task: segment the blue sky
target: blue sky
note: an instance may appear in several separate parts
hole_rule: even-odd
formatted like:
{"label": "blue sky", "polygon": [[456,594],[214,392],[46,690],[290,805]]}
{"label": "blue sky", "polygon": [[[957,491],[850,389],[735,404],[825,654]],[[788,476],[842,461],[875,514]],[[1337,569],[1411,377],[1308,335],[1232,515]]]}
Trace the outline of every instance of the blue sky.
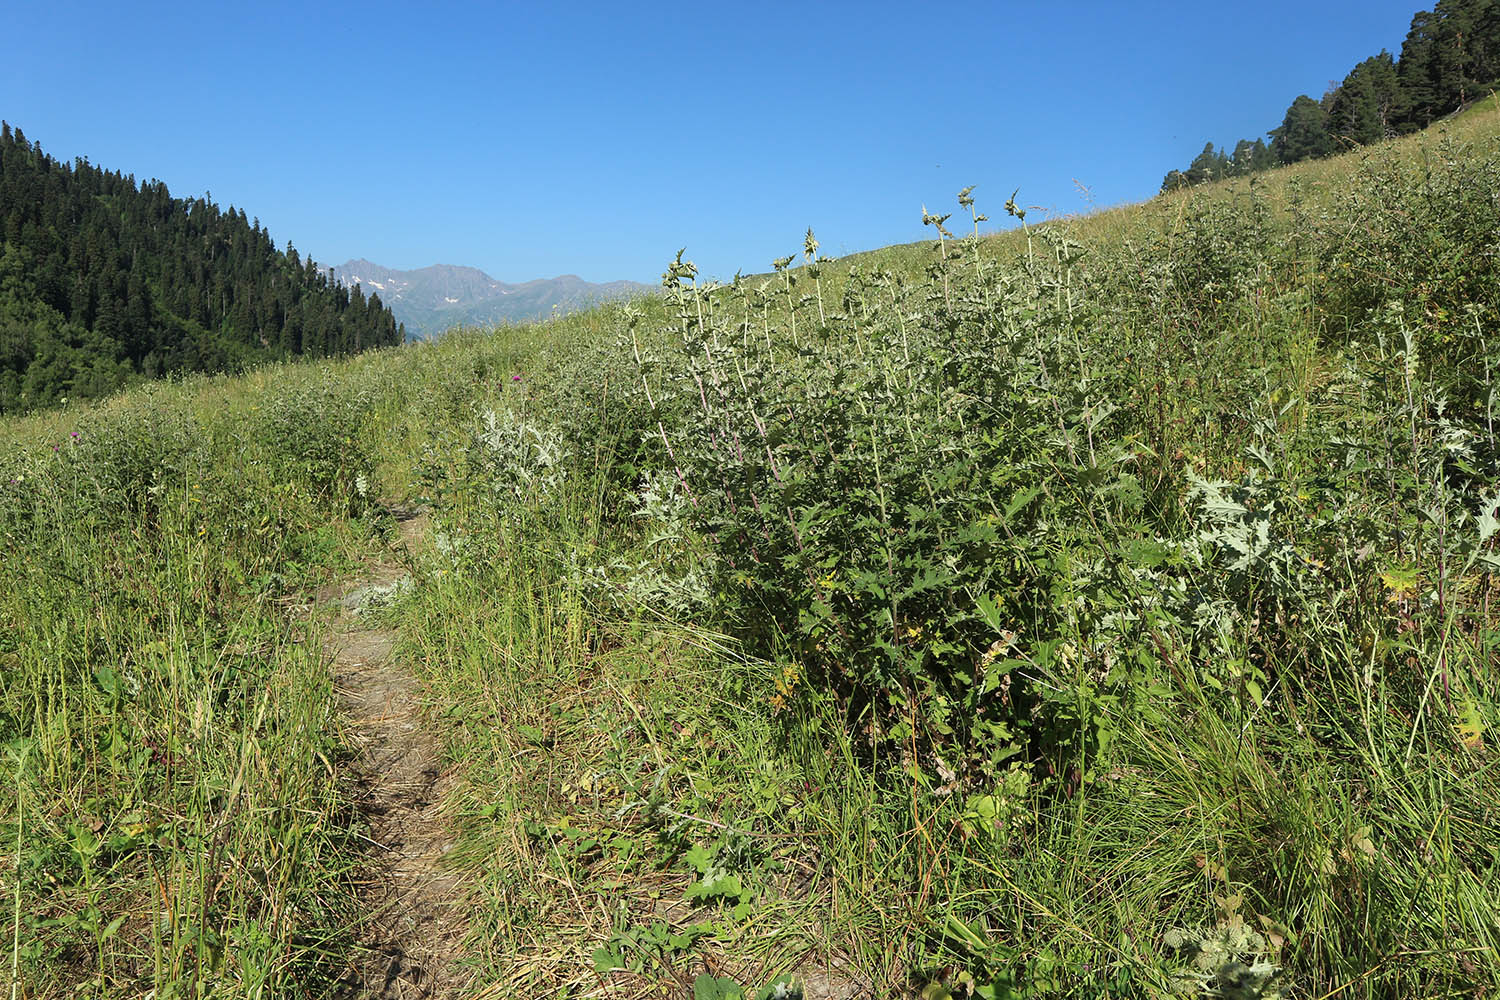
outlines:
{"label": "blue sky", "polygon": [[980,210],[999,217],[1006,196],[1059,213],[1097,206],[1149,198],[1168,169],[1186,164],[1208,139],[1227,144],[1274,127],[1297,93],[1320,94],[1359,60],[1386,47],[1397,54],[1417,1],[1105,3],[597,4],[468,5],[359,3],[166,4],[62,3],[12,4],[0,68],[0,115],[54,154],[165,181],[174,194],[235,204],[324,265],[362,256],[393,267],[470,263],[507,282],[572,272],[592,280],[655,280],[680,245],[707,276],[766,270],[772,258],[798,250],[808,225],[833,255],[924,238],[920,207],[956,211],[955,192],[973,183]]}

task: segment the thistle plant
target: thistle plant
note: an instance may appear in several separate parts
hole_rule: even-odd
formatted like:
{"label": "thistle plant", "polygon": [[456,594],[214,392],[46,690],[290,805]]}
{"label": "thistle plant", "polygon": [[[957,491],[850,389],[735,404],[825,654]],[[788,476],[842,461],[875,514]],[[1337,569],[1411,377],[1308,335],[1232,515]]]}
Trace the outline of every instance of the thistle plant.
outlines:
{"label": "thistle plant", "polygon": [[796,321],[797,310],[792,294],[796,281],[795,275],[791,274],[789,268],[796,255],[790,255],[773,260],[773,270],[781,276],[787,303],[787,312],[789,320],[791,339],[794,346],[801,347],[797,336]]}
{"label": "thistle plant", "polygon": [[824,309],[822,289],[822,265],[830,260],[825,256],[819,256],[817,252],[819,245],[810,226],[806,233],[804,241],[804,259],[810,276],[814,279],[819,313],[819,322],[820,328],[826,326],[827,321]]}
{"label": "thistle plant", "polygon": [[[979,229],[979,223],[988,221],[988,216],[977,212],[972,194],[976,186],[970,185],[959,192],[957,198],[959,205],[970,213],[973,228],[972,233],[971,251],[974,261],[976,283],[982,285],[982,274],[979,247],[980,238]],[[988,296],[987,288],[984,293]]]}
{"label": "thistle plant", "polygon": [[1032,233],[1026,222],[1027,211],[1017,204],[1015,199],[1019,191],[1018,187],[1007,200],[1004,206],[1005,211],[1020,222],[1026,239],[1028,260],[1033,260]]}
{"label": "thistle plant", "polygon": [[951,213],[940,215],[929,214],[924,204],[922,208],[922,221],[924,226],[932,224],[938,235],[938,242],[940,253],[940,267],[942,276],[944,300],[950,310],[952,307],[947,270],[946,239],[952,238],[952,234],[944,227],[944,223],[951,217]]}

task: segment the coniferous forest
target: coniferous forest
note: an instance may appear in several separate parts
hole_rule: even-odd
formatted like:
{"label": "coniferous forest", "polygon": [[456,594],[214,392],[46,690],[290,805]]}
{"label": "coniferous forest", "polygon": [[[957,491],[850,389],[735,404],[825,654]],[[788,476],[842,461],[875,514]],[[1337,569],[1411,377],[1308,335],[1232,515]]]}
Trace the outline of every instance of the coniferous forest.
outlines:
{"label": "coniferous forest", "polygon": [[269,232],[239,209],[222,210],[208,198],[175,199],[161,181],[143,181],[78,160],[71,164],[59,162],[7,123],[0,126],[0,414],[53,405],[62,399],[99,397],[137,380],[173,373],[233,371],[251,364],[304,355],[328,357],[401,342],[405,334],[378,296],[340,286],[290,245],[278,251]]}
{"label": "coniferous forest", "polygon": [[1230,152],[1209,142],[1185,170],[1172,170],[1164,177],[1162,192],[1325,156],[1385,139],[1416,132],[1489,92],[1500,82],[1500,0],[1439,0],[1432,11],[1418,11],[1413,18],[1398,60],[1385,50],[1360,62],[1319,100],[1299,94],[1288,108],[1280,126],[1269,131],[1270,143],[1261,138],[1240,140]]}

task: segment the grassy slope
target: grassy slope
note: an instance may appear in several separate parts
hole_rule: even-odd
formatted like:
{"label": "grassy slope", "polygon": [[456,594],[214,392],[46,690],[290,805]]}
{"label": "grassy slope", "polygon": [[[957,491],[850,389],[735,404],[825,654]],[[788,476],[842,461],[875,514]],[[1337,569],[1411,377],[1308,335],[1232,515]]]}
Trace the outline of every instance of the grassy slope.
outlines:
{"label": "grassy slope", "polygon": [[[617,593],[622,586],[660,608],[682,598],[709,543],[636,499],[621,461],[646,461],[629,352],[612,351],[624,314],[615,306],[545,325],[320,365],[274,367],[240,379],[202,379],[1,426],[0,738],[7,742],[0,831],[18,850],[16,972],[27,996],[189,994],[209,982],[224,995],[317,995],[340,975],[360,848],[335,778],[343,756],[328,677],[299,598],[385,530],[360,491],[429,499],[437,538],[411,600],[390,612],[433,690],[434,716],[463,770],[461,863],[476,893],[474,951],[494,995],[677,995],[705,971],[756,987],[783,973],[895,995],[935,982],[1033,995],[1163,995],[1191,964],[1166,942],[1198,934],[1270,961],[1298,996],[1468,995],[1496,987],[1500,792],[1491,746],[1498,713],[1486,579],[1471,572],[1437,620],[1399,574],[1432,580],[1426,561],[1392,558],[1339,578],[1341,598],[1261,628],[1277,640],[1222,650],[1260,663],[1263,698],[1213,690],[1225,677],[1183,642],[1161,708],[1111,717],[1109,750],[1075,782],[1037,770],[953,788],[844,728],[835,700],[814,696],[786,650],[753,656],[715,630],[733,622],[701,611],[659,615]],[[1250,210],[1251,184],[1237,181],[1055,224],[1098,255],[1105,338],[1092,347],[1129,392],[1119,438],[1149,445],[1139,478],[1166,502],[1149,532],[1189,531],[1182,463],[1231,479],[1244,473],[1252,422],[1234,408],[1273,400],[1293,482],[1308,483],[1325,457],[1318,435],[1363,408],[1412,429],[1420,415],[1338,397],[1335,373],[1355,361],[1391,372],[1366,336],[1333,329],[1314,254],[1265,261],[1266,282],[1132,302],[1124,271],[1223,255],[1214,233]],[[1358,163],[1441,166],[1451,155],[1434,135],[1256,178],[1253,190],[1282,228],[1377,215],[1352,196]],[[1494,157],[1500,110],[1492,101],[1441,127],[1474,162]],[[930,242],[859,255],[932,294]],[[1027,232],[987,238],[983,255],[1008,267],[1028,257]],[[516,413],[539,437],[484,431],[483,409]],[[821,279],[830,304],[841,298],[849,264],[832,262]],[[666,303],[645,302],[642,332],[669,324]],[[787,324],[772,277],[766,323]],[[1262,313],[1248,305],[1271,287],[1286,297]],[[989,834],[974,813],[985,807],[1007,820]],[[572,452],[555,465],[528,440]],[[1432,694],[1443,662],[1455,693]],[[646,344],[675,364],[669,335]],[[1361,495],[1375,520],[1398,513]]]}

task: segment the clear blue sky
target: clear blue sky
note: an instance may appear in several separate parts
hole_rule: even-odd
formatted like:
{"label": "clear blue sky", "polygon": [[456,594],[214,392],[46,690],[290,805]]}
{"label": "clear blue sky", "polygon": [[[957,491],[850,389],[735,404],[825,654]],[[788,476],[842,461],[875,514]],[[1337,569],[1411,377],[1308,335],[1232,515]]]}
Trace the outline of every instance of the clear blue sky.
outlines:
{"label": "clear blue sky", "polygon": [[974,183],[980,209],[998,217],[1006,196],[1059,213],[1086,209],[1076,179],[1100,206],[1150,197],[1169,168],[1186,165],[1208,139],[1227,144],[1274,128],[1294,95],[1320,94],[1362,57],[1399,47],[1419,0],[1103,3],[604,4],[78,3],[11,3],[0,70],[0,115],[54,154],[165,181],[174,193],[235,204],[326,266],[360,256],[400,269],[440,263],[475,265],[508,282],[571,272],[592,280],[655,280],[680,245],[707,276],[766,270],[772,258],[798,250],[808,225],[833,255],[924,238],[920,207],[954,211],[957,189]]}

